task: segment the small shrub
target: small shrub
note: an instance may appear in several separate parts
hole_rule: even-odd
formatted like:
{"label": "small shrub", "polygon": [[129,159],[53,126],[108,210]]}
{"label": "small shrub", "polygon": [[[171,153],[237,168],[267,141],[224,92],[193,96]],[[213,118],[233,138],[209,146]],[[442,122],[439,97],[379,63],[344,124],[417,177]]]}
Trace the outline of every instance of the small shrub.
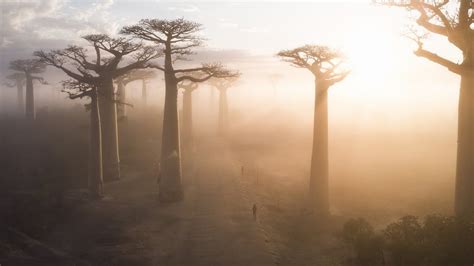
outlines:
{"label": "small shrub", "polygon": [[414,266],[418,265],[423,266],[428,265],[432,266],[437,265],[471,265],[474,261],[474,219],[465,217],[453,217],[438,215],[431,215],[426,217],[421,224],[416,216],[406,216],[401,218],[396,222],[390,224],[383,230],[381,235],[374,231],[372,226],[365,219],[352,219],[345,223],[342,234],[345,241],[352,245],[357,255],[361,265],[377,265],[383,258],[383,251],[386,251],[389,256],[391,263],[388,265],[407,265]]}
{"label": "small shrub", "polygon": [[357,261],[362,265],[376,265],[383,261],[383,241],[381,237],[375,234],[373,227],[364,219],[360,218],[358,219],[352,219],[348,221],[344,224],[342,235],[343,239],[348,243],[352,245],[357,256]]}

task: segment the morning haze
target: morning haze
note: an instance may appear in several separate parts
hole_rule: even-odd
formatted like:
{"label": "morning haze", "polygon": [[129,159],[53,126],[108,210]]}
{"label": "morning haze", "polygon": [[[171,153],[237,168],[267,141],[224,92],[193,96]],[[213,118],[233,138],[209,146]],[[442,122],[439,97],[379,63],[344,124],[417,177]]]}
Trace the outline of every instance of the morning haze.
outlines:
{"label": "morning haze", "polygon": [[474,4],[473,0],[281,1],[76,1],[56,0],[12,1],[0,2],[0,151],[1,224],[5,229],[0,238],[0,264],[11,265],[469,265],[473,264],[474,169],[473,93],[474,85]]}

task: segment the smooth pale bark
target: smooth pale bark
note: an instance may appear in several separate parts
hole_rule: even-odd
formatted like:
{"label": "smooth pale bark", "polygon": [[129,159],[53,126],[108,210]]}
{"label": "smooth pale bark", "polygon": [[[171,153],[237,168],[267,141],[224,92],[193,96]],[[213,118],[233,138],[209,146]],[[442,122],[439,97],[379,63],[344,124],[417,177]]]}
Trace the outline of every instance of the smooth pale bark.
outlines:
{"label": "smooth pale bark", "polygon": [[455,212],[457,216],[474,215],[474,75],[474,71],[470,74],[465,74],[461,76],[461,83],[459,100],[458,127],[457,161],[456,174],[455,199]]}
{"label": "smooth pale bark", "polygon": [[89,159],[89,174],[88,183],[89,189],[92,195],[99,198],[103,196],[103,176],[102,153],[102,138],[101,129],[100,112],[99,105],[98,96],[95,90],[91,96],[90,126],[90,136]]}
{"label": "smooth pale bark", "polygon": [[165,96],[163,128],[162,140],[161,161],[161,176],[159,189],[159,200],[162,202],[175,202],[183,199],[183,193],[181,181],[181,171],[180,148],[178,109],[177,101],[178,95],[177,80],[174,73],[170,51],[171,51],[171,43],[166,43],[165,64]]}
{"label": "smooth pale bark", "polygon": [[35,118],[35,113],[34,96],[33,79],[31,75],[27,73],[26,74],[26,106],[25,111],[26,119],[29,120],[34,120]]}
{"label": "smooth pale bark", "polygon": [[23,84],[21,79],[17,79],[16,83],[17,87],[17,100],[18,108],[19,112],[23,114],[24,111],[25,113],[25,108],[24,103],[25,99],[24,98],[24,89]]}
{"label": "smooth pale bark", "polygon": [[99,91],[100,96],[99,99],[99,104],[101,124],[103,144],[103,176],[105,181],[111,181],[120,179],[120,169],[119,148],[118,137],[117,116],[117,112],[113,82],[111,78],[105,78],[101,84]]}
{"label": "smooth pale bark", "polygon": [[314,123],[313,136],[312,158],[311,163],[310,188],[309,192],[311,203],[316,213],[322,215],[329,215],[328,172],[328,95],[328,86],[323,83],[316,82],[315,95]]}
{"label": "smooth pale bark", "polygon": [[147,91],[146,80],[143,79],[142,82],[142,100],[145,105],[147,101]]}
{"label": "smooth pale bark", "polygon": [[182,137],[184,149],[190,148],[192,146],[193,140],[193,131],[192,110],[192,90],[186,89],[183,94],[183,111],[182,117],[183,121],[182,122],[183,129],[182,130]]}
{"label": "smooth pale bark", "polygon": [[126,91],[124,83],[122,81],[118,81],[117,84],[117,93],[119,101],[119,103],[117,106],[117,110],[118,118],[125,118],[127,114],[126,105],[123,103],[126,103]]}
{"label": "smooth pale bark", "polygon": [[227,134],[228,126],[228,111],[227,94],[227,90],[226,88],[222,88],[220,89],[219,90],[219,102],[218,123],[218,135],[220,136],[224,136]]}

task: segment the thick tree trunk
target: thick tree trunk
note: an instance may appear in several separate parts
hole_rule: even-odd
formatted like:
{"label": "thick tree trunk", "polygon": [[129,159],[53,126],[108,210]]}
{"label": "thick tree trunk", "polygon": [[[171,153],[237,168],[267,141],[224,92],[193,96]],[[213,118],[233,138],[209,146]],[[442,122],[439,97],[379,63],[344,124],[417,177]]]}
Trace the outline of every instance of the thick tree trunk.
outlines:
{"label": "thick tree trunk", "polygon": [[35,118],[35,114],[34,95],[33,80],[31,76],[28,74],[26,74],[26,104],[25,113],[27,120],[34,120]]}
{"label": "thick tree trunk", "polygon": [[227,93],[227,89],[223,88],[222,88],[220,89],[219,90],[219,102],[218,123],[218,135],[220,136],[224,136],[227,134],[228,126],[228,112]]}
{"label": "thick tree trunk", "polygon": [[142,82],[142,100],[145,105],[147,101],[147,91],[146,80],[143,79]]}
{"label": "thick tree trunk", "polygon": [[183,145],[184,149],[187,149],[191,147],[193,142],[193,131],[192,110],[192,91],[190,90],[184,90],[183,97],[183,109],[182,120],[183,118],[182,127],[183,125],[182,135]]}
{"label": "thick tree trunk", "polygon": [[91,96],[90,126],[90,137],[89,160],[89,176],[88,181],[89,189],[92,195],[99,198],[103,196],[103,176],[102,153],[102,138],[101,129],[100,112],[97,92],[95,90]]}
{"label": "thick tree trunk", "polygon": [[323,83],[316,82],[315,97],[314,122],[312,156],[311,165],[310,188],[309,192],[311,204],[314,208],[315,213],[324,216],[329,214],[328,171],[328,104],[327,102],[328,86]]}
{"label": "thick tree trunk", "polygon": [[161,162],[161,170],[159,198],[161,202],[174,202],[182,200],[183,196],[183,192],[181,182],[181,171],[180,148],[179,131],[178,108],[177,102],[178,96],[177,82],[172,65],[171,55],[169,51],[172,51],[169,43],[166,48],[165,57],[165,95],[164,114],[162,139]]}
{"label": "thick tree trunk", "polygon": [[23,114],[25,111],[24,100],[25,102],[24,95],[24,88],[21,80],[17,80],[16,82],[17,88],[17,99],[18,109],[21,114]]}
{"label": "thick tree trunk", "polygon": [[100,97],[99,98],[100,115],[103,140],[103,175],[105,181],[111,181],[120,179],[120,171],[119,148],[118,138],[117,117],[117,112],[114,88],[112,79],[104,79],[99,90]]}
{"label": "thick tree trunk", "polygon": [[474,74],[466,74],[461,76],[461,84],[459,102],[458,127],[457,161],[455,195],[455,212],[457,216],[474,215],[474,131]]}
{"label": "thick tree trunk", "polygon": [[120,81],[118,81],[117,84],[117,93],[119,101],[119,103],[117,106],[117,110],[118,118],[121,119],[126,117],[127,113],[126,107],[124,103],[126,103],[126,91],[124,83]]}

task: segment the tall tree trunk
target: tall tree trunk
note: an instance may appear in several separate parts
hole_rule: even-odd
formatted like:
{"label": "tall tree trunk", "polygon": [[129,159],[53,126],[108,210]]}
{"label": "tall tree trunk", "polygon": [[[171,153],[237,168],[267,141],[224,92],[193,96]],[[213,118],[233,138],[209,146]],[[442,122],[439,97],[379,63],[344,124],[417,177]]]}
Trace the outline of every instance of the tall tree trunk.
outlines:
{"label": "tall tree trunk", "polygon": [[181,171],[180,148],[179,132],[178,109],[177,101],[178,97],[177,80],[174,73],[170,52],[171,50],[171,45],[167,44],[165,55],[165,95],[164,114],[162,139],[161,162],[161,172],[159,198],[161,202],[174,202],[182,200],[183,196],[183,192],[181,182]]}
{"label": "tall tree trunk", "polygon": [[219,102],[218,123],[218,135],[220,136],[224,136],[227,134],[228,126],[228,111],[227,94],[227,90],[226,88],[222,88],[220,89],[219,90]]}
{"label": "tall tree trunk", "polygon": [[118,117],[119,119],[124,118],[126,117],[126,113],[127,113],[125,104],[126,102],[126,91],[124,83],[122,81],[118,81],[117,84],[117,93],[119,101],[119,105],[118,103],[117,108]]}
{"label": "tall tree trunk", "polygon": [[114,88],[112,79],[104,79],[99,90],[99,104],[103,141],[103,175],[105,181],[111,181],[120,179],[120,169],[119,148],[118,137],[117,116],[117,112]]}
{"label": "tall tree trunk", "polygon": [[316,82],[315,95],[314,123],[313,136],[313,142],[311,166],[310,187],[310,200],[316,214],[323,215],[329,215],[328,178],[328,105],[327,101],[328,87],[325,83]]}
{"label": "tall tree trunk", "polygon": [[461,216],[474,214],[474,131],[474,75],[468,73],[461,76],[461,82],[459,102],[458,125],[457,163],[456,174],[455,197],[455,214]]}
{"label": "tall tree trunk", "polygon": [[34,95],[33,80],[30,74],[26,73],[26,105],[25,114],[27,119],[30,120],[34,120],[35,118],[35,114]]}
{"label": "tall tree trunk", "polygon": [[21,79],[17,79],[16,83],[17,87],[17,99],[18,109],[21,114],[23,114],[25,111],[24,100],[25,102],[24,95],[24,90],[23,83]]}
{"label": "tall tree trunk", "polygon": [[147,91],[146,80],[144,79],[142,79],[142,100],[145,105],[147,101]]}
{"label": "tall tree trunk", "polygon": [[182,117],[183,121],[182,125],[183,127],[182,133],[183,139],[182,137],[184,149],[187,149],[191,147],[193,143],[193,131],[192,110],[192,90],[184,90],[183,97],[183,113]]}
{"label": "tall tree trunk", "polygon": [[103,176],[102,153],[102,138],[101,129],[100,112],[97,92],[95,88],[91,96],[90,126],[90,137],[89,160],[89,176],[88,181],[89,189],[92,195],[99,198],[103,196]]}

